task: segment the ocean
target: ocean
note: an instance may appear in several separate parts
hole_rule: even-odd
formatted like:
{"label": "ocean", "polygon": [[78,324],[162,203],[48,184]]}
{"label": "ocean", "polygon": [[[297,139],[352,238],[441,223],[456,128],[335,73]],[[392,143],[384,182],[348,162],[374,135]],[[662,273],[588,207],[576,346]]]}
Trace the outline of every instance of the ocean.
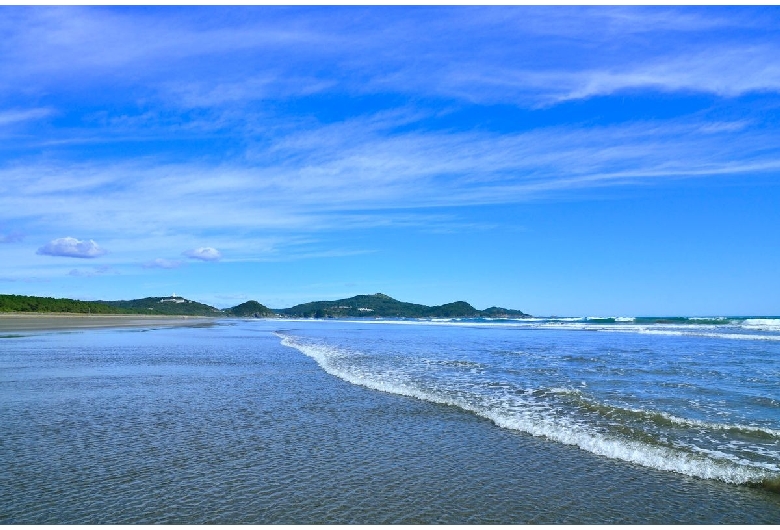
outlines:
{"label": "ocean", "polygon": [[575,318],[392,320],[224,320],[213,325],[187,328],[6,333],[0,341],[0,523],[450,523],[780,523],[780,493],[773,491],[780,476],[780,318],[671,318],[585,317]]}

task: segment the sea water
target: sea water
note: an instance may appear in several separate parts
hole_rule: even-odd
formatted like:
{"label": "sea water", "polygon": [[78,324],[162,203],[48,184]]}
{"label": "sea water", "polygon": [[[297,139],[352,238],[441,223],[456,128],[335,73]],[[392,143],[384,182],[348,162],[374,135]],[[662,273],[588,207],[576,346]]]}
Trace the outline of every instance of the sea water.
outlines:
{"label": "sea water", "polygon": [[780,478],[780,319],[674,318],[661,319],[605,318],[590,317],[574,319],[480,320],[459,319],[431,321],[374,321],[375,327],[365,324],[342,325],[278,333],[284,343],[314,358],[327,372],[350,382],[374,389],[454,406],[489,419],[499,426],[575,446],[592,453],[661,470],[737,484],[771,481]]}
{"label": "sea water", "polygon": [[780,473],[780,321],[773,318],[590,318],[503,320],[295,320],[223,321],[212,327],[5,334],[0,343],[0,523],[557,523],[721,523],[780,522],[780,495],[767,490]]}

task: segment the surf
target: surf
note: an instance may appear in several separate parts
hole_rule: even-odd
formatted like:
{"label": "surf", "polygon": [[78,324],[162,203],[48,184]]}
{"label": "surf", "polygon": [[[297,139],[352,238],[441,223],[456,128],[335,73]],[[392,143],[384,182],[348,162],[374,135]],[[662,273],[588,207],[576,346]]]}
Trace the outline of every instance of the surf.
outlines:
{"label": "surf", "polygon": [[[779,479],[780,469],[773,454],[761,461],[753,461],[712,448],[698,446],[689,440],[665,440],[664,435],[633,427],[632,421],[638,424],[648,422],[661,429],[671,426],[701,430],[706,433],[731,433],[738,436],[760,438],[772,445],[780,442],[780,432],[774,429],[740,424],[723,424],[684,418],[668,413],[629,408],[594,402],[583,397],[579,390],[568,388],[521,388],[505,381],[496,381],[489,394],[482,391],[483,382],[469,380],[425,379],[400,367],[391,366],[380,369],[357,361],[371,356],[369,352],[356,348],[346,348],[277,331],[276,335],[284,346],[294,349],[311,358],[326,372],[347,382],[370,389],[455,407],[490,420],[497,426],[577,447],[589,453],[646,467],[703,479],[713,479],[732,484],[770,484]],[[469,372],[481,369],[479,363],[437,360],[440,365]],[[589,406],[598,416],[598,421],[587,422]],[[575,404],[579,409],[576,414],[567,413],[567,402]],[[609,420],[616,425],[608,429]]]}

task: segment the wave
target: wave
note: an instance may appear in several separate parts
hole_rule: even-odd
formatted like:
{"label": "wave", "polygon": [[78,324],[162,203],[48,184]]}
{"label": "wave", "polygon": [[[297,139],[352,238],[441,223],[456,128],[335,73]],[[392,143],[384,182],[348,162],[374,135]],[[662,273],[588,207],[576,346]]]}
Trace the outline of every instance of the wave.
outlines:
{"label": "wave", "polygon": [[[780,469],[770,465],[739,461],[728,455],[702,454],[676,446],[664,445],[661,441],[633,440],[593,429],[564,416],[557,415],[554,408],[539,401],[533,396],[540,391],[525,391],[527,401],[515,402],[511,405],[464,390],[458,391],[448,390],[438,385],[427,388],[412,381],[403,372],[379,374],[349,364],[350,352],[321,343],[309,343],[287,334],[276,332],[283,345],[295,349],[316,361],[325,372],[351,383],[371,389],[415,398],[430,402],[458,407],[493,421],[497,426],[523,432],[580,448],[594,454],[664,471],[676,472],[693,477],[718,480],[734,484],[751,484],[769,480],[775,480]],[[751,433],[759,432],[774,437],[780,434],[775,431],[747,426],[723,426],[644,411],[631,411],[625,408],[629,413],[655,415],[657,420],[683,424],[703,428],[728,430],[734,428]],[[578,393],[567,389],[551,389],[547,392]]]}
{"label": "wave", "polygon": [[[590,323],[601,324],[612,324],[627,323],[631,323],[635,322],[637,317],[616,316],[614,317],[599,317],[589,316],[578,320]],[[550,319],[557,321],[564,321],[561,319]]]}
{"label": "wave", "polygon": [[731,333],[706,331],[697,328],[680,330],[678,329],[660,328],[644,327],[637,327],[633,329],[600,329],[597,331],[616,332],[629,332],[645,334],[673,336],[714,338],[732,340],[767,341],[780,341],[780,335],[766,335],[743,333],[735,332]]}
{"label": "wave", "polygon": [[397,319],[349,320],[341,321],[365,324],[385,324],[420,326],[440,326],[486,328],[527,329],[545,329],[618,333],[646,334],[685,337],[696,337],[732,340],[765,341],[780,341],[780,319],[750,319],[740,320],[728,319],[718,320],[706,318],[675,317],[673,323],[668,319],[652,319],[653,323],[648,323],[645,317],[586,317],[582,318],[552,319],[535,318],[531,319]]}
{"label": "wave", "polygon": [[750,330],[765,331],[775,331],[780,332],[780,319],[774,318],[750,318],[743,321],[741,325],[742,328]]}

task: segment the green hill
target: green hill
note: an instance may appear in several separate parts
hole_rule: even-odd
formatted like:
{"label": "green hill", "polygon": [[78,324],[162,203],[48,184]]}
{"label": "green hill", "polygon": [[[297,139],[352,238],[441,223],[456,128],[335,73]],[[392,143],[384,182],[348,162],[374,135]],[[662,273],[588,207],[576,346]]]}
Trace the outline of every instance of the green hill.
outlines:
{"label": "green hill", "polygon": [[251,317],[258,318],[275,316],[274,312],[265,306],[253,300],[251,300],[224,310],[226,316],[243,317]]}
{"label": "green hill", "polygon": [[130,300],[108,301],[83,301],[71,299],[0,294],[0,312],[56,312],[106,314],[132,314],[225,317],[272,317],[277,315],[289,317],[320,318],[388,317],[395,318],[519,318],[530,316],[520,311],[494,307],[481,311],[462,301],[435,306],[401,302],[378,292],[373,295],[361,295],[334,301],[319,301],[300,304],[287,309],[273,310],[256,301],[252,300],[224,310],[177,296],[165,297],[150,297]]}
{"label": "green hill", "polygon": [[298,317],[331,318],[356,317],[434,318],[476,318],[485,316],[494,317],[512,317],[528,316],[520,311],[508,310],[501,308],[492,308],[493,312],[487,315],[465,302],[461,301],[435,306],[429,306],[398,301],[381,293],[371,295],[360,295],[345,299],[330,301],[320,301],[300,304],[287,309],[282,309],[277,312],[283,316]]}
{"label": "green hill", "polygon": [[99,302],[89,302],[76,300],[65,298],[58,298],[16,295],[0,294],[0,312],[42,312],[65,313],[104,314],[121,314],[130,313],[128,311]]}
{"label": "green hill", "polygon": [[83,301],[64,298],[58,298],[0,294],[0,312],[40,312],[102,314],[127,314],[209,316],[223,316],[223,312],[211,306],[188,300],[181,297],[150,297],[141,299],[114,301]]}
{"label": "green hill", "polygon": [[498,307],[493,306],[484,310],[480,312],[482,317],[489,318],[519,318],[530,317],[530,315],[518,310],[515,310]]}
{"label": "green hill", "polygon": [[218,309],[208,305],[193,301],[177,296],[169,297],[150,297],[139,299],[112,301],[98,301],[98,303],[104,304],[125,312],[137,314],[166,315],[211,316],[224,316],[224,313]]}

